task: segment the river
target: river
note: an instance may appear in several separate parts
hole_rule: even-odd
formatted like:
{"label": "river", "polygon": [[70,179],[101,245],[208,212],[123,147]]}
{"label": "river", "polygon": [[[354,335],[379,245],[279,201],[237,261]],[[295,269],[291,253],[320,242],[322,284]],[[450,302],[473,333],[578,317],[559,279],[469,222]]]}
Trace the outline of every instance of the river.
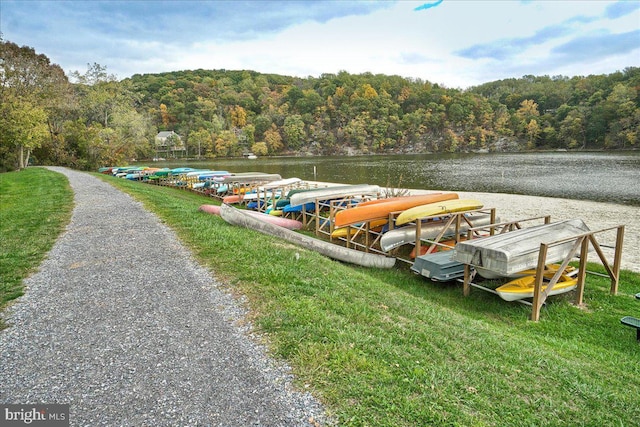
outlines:
{"label": "river", "polygon": [[302,179],[353,184],[375,184],[383,186],[436,190],[494,193],[508,193],[607,202],[640,207],[640,151],[620,152],[554,152],[463,154],[436,154],[336,157],[265,157],[254,160],[244,159],[215,159],[207,161],[179,161],[156,162],[152,166],[169,167],[185,166],[242,172],[256,171],[279,174],[285,177],[297,177]]}

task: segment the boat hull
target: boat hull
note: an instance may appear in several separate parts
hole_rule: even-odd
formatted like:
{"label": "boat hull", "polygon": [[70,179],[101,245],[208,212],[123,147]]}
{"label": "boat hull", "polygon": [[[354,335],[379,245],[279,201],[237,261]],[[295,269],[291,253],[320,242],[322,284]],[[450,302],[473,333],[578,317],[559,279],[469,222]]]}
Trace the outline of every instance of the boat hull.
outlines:
{"label": "boat hull", "polygon": [[[386,252],[406,244],[414,244],[416,239],[416,225],[410,225],[398,228],[385,232],[380,240],[381,249]],[[477,227],[487,225],[491,222],[491,217],[489,214],[477,213],[467,215],[467,219],[474,225],[470,226],[466,221],[461,221],[459,232],[465,232],[471,227]],[[421,225],[421,239],[435,239],[440,233],[444,225],[444,221],[433,221]],[[455,225],[451,225],[445,232],[443,237],[452,237],[455,233]]]}
{"label": "boat hull", "polygon": [[451,213],[468,211],[482,208],[483,204],[479,201],[470,199],[457,199],[453,200],[449,200],[417,206],[406,210],[397,217],[396,221],[396,225],[403,225],[421,218],[425,218],[438,215],[443,215]]}
{"label": "boat hull", "polygon": [[395,263],[395,258],[363,252],[333,244],[268,223],[255,218],[243,211],[225,204],[221,206],[221,215],[224,220],[231,224],[252,229],[261,233],[273,236],[305,248],[322,254],[331,258],[345,262],[367,267],[384,268],[391,268]]}
{"label": "boat hull", "polygon": [[[485,278],[494,278],[498,276],[511,276],[524,270],[531,269],[537,267],[540,248],[541,243],[549,243],[563,239],[578,236],[590,230],[581,219],[573,219],[549,224],[544,224],[488,237],[459,242],[455,248],[455,259],[460,262],[471,265]],[[550,246],[547,252],[546,263],[552,263],[564,260],[570,253],[575,241],[570,240],[564,243]]]}
{"label": "boat hull", "polygon": [[[303,226],[302,222],[295,220],[271,215],[259,212],[247,210],[242,210],[244,214],[252,216],[260,221],[267,222],[271,224],[291,230],[300,230]],[[198,210],[215,215],[221,215],[221,207],[216,205],[201,205]]]}
{"label": "boat hull", "polygon": [[296,206],[317,201],[318,200],[327,200],[352,196],[365,195],[375,195],[380,191],[380,187],[376,185],[364,185],[350,185],[327,188],[321,188],[309,191],[299,192],[289,196],[291,206]]}
{"label": "boat hull", "polygon": [[[496,291],[501,298],[507,301],[515,301],[528,298],[533,298],[534,292],[535,276],[526,276],[521,278],[511,281],[497,288]],[[556,295],[572,291],[577,287],[577,279],[563,274],[555,285],[548,293],[548,295]],[[543,283],[542,288],[542,292],[546,291],[548,285]],[[554,275],[550,272],[549,277],[544,276],[549,279]]]}
{"label": "boat hull", "polygon": [[353,224],[360,223],[383,218],[388,218],[389,214],[393,212],[400,212],[417,206],[449,200],[459,199],[456,193],[441,194],[430,194],[426,195],[410,196],[395,198],[384,201],[385,199],[376,200],[375,203],[364,202],[351,209],[347,209],[337,212],[335,216],[335,227],[342,227]]}

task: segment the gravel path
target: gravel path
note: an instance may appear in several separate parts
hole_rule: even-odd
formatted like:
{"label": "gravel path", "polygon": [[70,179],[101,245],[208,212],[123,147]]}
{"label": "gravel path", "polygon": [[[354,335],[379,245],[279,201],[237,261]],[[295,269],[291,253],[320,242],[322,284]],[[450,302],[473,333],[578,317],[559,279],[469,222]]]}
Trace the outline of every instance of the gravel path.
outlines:
{"label": "gravel path", "polygon": [[209,272],[198,265],[172,231],[130,197],[91,175],[62,168],[50,168],[66,175],[75,193],[75,207],[70,224],[53,248],[37,273],[26,280],[27,292],[9,311],[11,327],[0,333],[0,403],[69,403],[71,407],[71,425],[148,426],[308,426],[324,420],[322,406],[308,394],[292,390],[289,368],[268,358],[265,349],[248,337],[248,327],[241,322],[244,313],[235,300],[222,290]]}

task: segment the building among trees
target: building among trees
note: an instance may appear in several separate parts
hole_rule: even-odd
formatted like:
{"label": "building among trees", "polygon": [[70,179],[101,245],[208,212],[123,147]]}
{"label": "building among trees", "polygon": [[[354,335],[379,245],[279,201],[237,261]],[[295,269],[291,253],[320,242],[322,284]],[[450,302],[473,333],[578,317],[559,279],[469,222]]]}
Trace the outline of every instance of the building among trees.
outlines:
{"label": "building among trees", "polygon": [[186,148],[180,136],[173,131],[161,131],[155,136],[155,141],[157,157],[161,157],[160,154],[165,153],[166,157],[178,157],[178,152],[183,158],[186,152]]}

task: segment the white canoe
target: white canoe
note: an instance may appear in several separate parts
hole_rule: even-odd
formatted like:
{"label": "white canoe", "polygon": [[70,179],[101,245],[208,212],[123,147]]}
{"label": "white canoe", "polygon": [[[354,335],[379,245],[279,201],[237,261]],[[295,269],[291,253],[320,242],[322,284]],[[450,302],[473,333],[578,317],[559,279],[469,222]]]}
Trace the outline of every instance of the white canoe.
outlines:
{"label": "white canoe", "polygon": [[270,183],[260,186],[260,190],[265,190],[294,185],[302,182],[301,178],[297,178],[293,177],[295,178],[288,178],[270,182]]}
{"label": "white canoe", "polygon": [[[413,244],[416,240],[416,225],[409,225],[391,230],[383,234],[380,240],[380,244],[382,251],[386,252],[406,244]],[[470,226],[466,221],[461,220],[459,232],[466,232],[469,228],[487,225],[491,222],[491,214],[475,213],[467,215],[467,219],[474,225]],[[435,221],[426,223],[421,225],[421,239],[434,239],[439,235],[445,225],[445,221]],[[444,237],[449,237],[455,235],[455,224],[452,224],[445,232]]]}
{"label": "white canoe", "polygon": [[356,196],[375,195],[379,193],[381,187],[375,185],[360,184],[362,185],[349,185],[326,188],[320,188],[295,194],[290,197],[290,206],[296,206],[302,205],[319,200],[326,200]]}
{"label": "white canoe", "polygon": [[244,183],[263,182],[267,182],[276,181],[282,179],[281,175],[277,174],[255,173],[249,173],[245,174],[235,174],[231,176],[226,176],[221,182],[228,183]]}
{"label": "white canoe", "polygon": [[395,258],[359,251],[334,244],[324,241],[262,221],[254,217],[242,210],[237,209],[229,205],[223,204],[220,210],[220,214],[225,221],[231,224],[244,227],[269,235],[273,236],[324,255],[334,259],[366,267],[387,268],[391,268],[395,263]]}

